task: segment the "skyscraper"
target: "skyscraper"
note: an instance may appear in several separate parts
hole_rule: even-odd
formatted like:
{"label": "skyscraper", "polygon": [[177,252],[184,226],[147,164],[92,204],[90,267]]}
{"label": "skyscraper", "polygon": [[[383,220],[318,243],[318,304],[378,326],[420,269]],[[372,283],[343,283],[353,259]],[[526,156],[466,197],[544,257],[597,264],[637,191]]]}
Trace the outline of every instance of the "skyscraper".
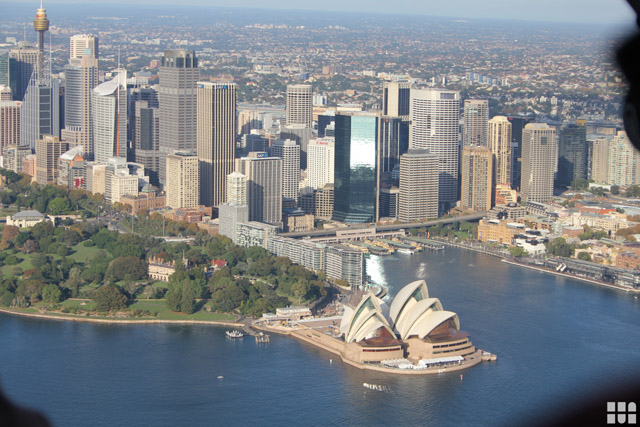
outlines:
{"label": "skyscraper", "polygon": [[336,128],[335,141],[335,170],[334,175],[335,193],[333,219],[338,221],[350,223],[358,223],[373,222],[377,220],[378,212],[379,171],[377,162],[378,152],[378,115],[366,113],[337,113],[335,121]]}
{"label": "skyscraper", "polygon": [[398,220],[406,222],[421,220],[427,218],[438,218],[438,157],[425,149],[410,149],[400,157],[400,178],[399,182],[400,188],[398,202]]}
{"label": "skyscraper", "polygon": [[92,91],[94,158],[96,162],[106,163],[111,157],[122,157],[126,160],[127,136],[127,107],[126,84],[126,71],[120,70],[114,79],[101,84]]}
{"label": "skyscraper", "polygon": [[380,120],[380,165],[381,173],[391,173],[396,165],[399,164],[399,160],[401,155],[407,152],[409,143],[409,121],[399,117],[391,117],[383,116]]}
{"label": "skyscraper", "polygon": [[411,124],[409,128],[409,148],[428,149],[430,153],[437,155],[439,160],[439,212],[446,212],[451,208],[456,205],[458,189],[459,133],[459,111],[460,103],[459,92],[443,89],[429,88],[431,89],[412,89],[410,109]]}
{"label": "skyscraper", "polygon": [[53,184],[57,184],[58,172],[58,160],[60,156],[68,150],[68,143],[61,141],[56,136],[46,135],[36,141],[36,182],[41,185]]}
{"label": "skyscraper", "polygon": [[603,137],[594,140],[592,144],[591,179],[600,183],[608,183],[609,158],[609,140]]}
{"label": "skyscraper", "polygon": [[20,116],[21,102],[17,101],[0,101],[0,153],[4,154],[8,145],[20,145]]}
{"label": "skyscraper", "polygon": [[150,105],[151,102],[146,100],[138,100],[133,104],[134,112],[133,123],[128,126],[133,129],[131,133],[134,152],[134,160],[143,165],[148,174],[151,185],[159,186],[159,112],[156,99],[156,108]]}
{"label": "skyscraper", "polygon": [[175,151],[196,152],[197,146],[196,127],[197,85],[199,78],[198,60],[194,51],[182,50],[165,50],[162,63],[159,69],[159,79],[160,139],[159,143],[160,159],[160,174],[159,178],[161,186],[166,184],[165,157]]}
{"label": "skyscraper", "polygon": [[86,56],[89,56],[95,58],[99,58],[99,45],[98,38],[92,35],[83,34],[81,35],[75,35],[70,38],[70,60],[76,59],[80,59]]}
{"label": "skyscraper", "polygon": [[300,147],[300,165],[301,169],[306,169],[308,161],[308,144],[312,137],[312,129],[305,124],[291,124],[281,128],[280,139],[289,139],[295,141]]}
{"label": "skyscraper", "polygon": [[335,143],[334,138],[312,139],[308,146],[307,181],[308,186],[314,189],[322,187],[326,184],[334,182]]}
{"label": "skyscraper", "polygon": [[267,152],[252,152],[246,157],[236,159],[236,171],[246,176],[247,180],[247,198],[249,209],[249,220],[267,223],[280,226],[282,221],[282,158],[268,157]]}
{"label": "skyscraper", "polygon": [[410,92],[411,84],[407,81],[385,81],[383,84],[382,113],[384,116],[399,117],[408,117],[410,113]]}
{"label": "skyscraper", "polygon": [[200,203],[206,206],[217,207],[226,201],[226,177],[234,171],[236,125],[236,83],[213,83],[199,82],[197,92],[197,152],[200,163]]}
{"label": "skyscraper", "polygon": [[17,100],[14,96],[17,90],[18,84],[18,67],[17,60],[11,56],[9,52],[2,52],[0,55],[0,85],[3,85],[11,89],[12,98],[9,100]]}
{"label": "skyscraper", "polygon": [[608,161],[608,183],[614,185],[622,186],[640,184],[640,152],[634,148],[625,131],[618,131],[616,135],[609,144]]}
{"label": "skyscraper", "polygon": [[574,124],[568,124],[560,129],[559,138],[559,145],[557,183],[560,186],[569,186],[576,179],[587,179],[587,174],[588,148],[586,136],[586,126],[581,126]]}
{"label": "skyscraper", "polygon": [[[17,48],[13,49],[9,52],[8,62],[14,61],[14,73],[9,75],[9,84],[12,90],[14,100],[22,101],[23,100],[33,72],[37,68],[39,51],[29,43],[25,42],[20,42]],[[8,72],[11,73],[10,67]],[[12,65],[9,62],[9,67]]]}
{"label": "skyscraper", "polygon": [[98,60],[93,54],[89,53],[71,59],[69,64],[65,68],[65,128],[62,132],[62,139],[73,139],[77,144],[82,146],[84,154],[89,159],[93,158],[94,147],[93,142],[92,95],[92,91],[98,84]]}
{"label": "skyscraper", "polygon": [[464,208],[469,208],[475,211],[486,211],[490,210],[492,206],[493,191],[493,153],[488,148],[479,146],[464,146],[462,156],[461,177],[462,181],[461,190],[461,206]]}
{"label": "skyscraper", "polygon": [[521,189],[522,202],[545,202],[552,198],[553,192],[554,171],[556,170],[557,162],[557,150],[556,133],[555,128],[543,123],[531,123],[526,125],[523,131]]}
{"label": "skyscraper", "polygon": [[282,197],[294,200],[297,204],[300,181],[300,147],[293,140],[277,140],[271,147],[271,156],[283,159],[282,174]]}
{"label": "skyscraper", "polygon": [[305,125],[310,129],[312,126],[312,86],[307,84],[298,84],[296,85],[288,85],[286,93],[286,125],[288,126],[294,124]]}
{"label": "skyscraper", "polygon": [[489,109],[488,100],[484,99],[466,99],[464,102],[464,133],[463,142],[465,146],[474,145],[487,146],[487,131],[489,116]]}
{"label": "skyscraper", "polygon": [[227,176],[226,182],[227,188],[227,199],[228,203],[232,203],[238,205],[247,205],[247,177],[242,174],[237,172],[233,172]]}
{"label": "skyscraper", "polygon": [[167,156],[166,161],[167,169],[169,172],[166,188],[166,194],[167,206],[174,208],[196,208],[199,203],[198,197],[199,193],[199,166],[198,157],[193,153],[176,152]]}
{"label": "skyscraper", "polygon": [[526,125],[534,120],[534,117],[520,116],[512,116],[510,115],[506,117],[512,125],[512,147],[511,151],[512,155],[511,162],[511,184],[513,188],[519,188],[521,181],[521,174],[522,140],[523,130]]}
{"label": "skyscraper", "polygon": [[494,116],[488,123],[488,146],[494,157],[494,174],[493,181],[494,185],[504,184],[511,185],[512,138],[512,126],[510,121],[504,116]]}

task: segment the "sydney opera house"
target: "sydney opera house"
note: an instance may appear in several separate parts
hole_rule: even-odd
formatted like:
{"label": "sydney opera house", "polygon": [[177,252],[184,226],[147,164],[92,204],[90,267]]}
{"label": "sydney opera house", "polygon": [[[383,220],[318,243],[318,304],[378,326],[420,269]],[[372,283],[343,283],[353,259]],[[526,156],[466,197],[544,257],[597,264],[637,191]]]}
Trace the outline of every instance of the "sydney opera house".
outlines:
{"label": "sydney opera house", "polygon": [[300,331],[299,337],[339,354],[344,361],[361,368],[408,373],[419,373],[442,372],[464,369],[479,363],[484,360],[495,360],[495,355],[476,349],[465,332],[460,331],[460,322],[457,314],[444,309],[439,299],[430,297],[427,286],[423,279],[408,284],[399,291],[389,306],[371,293],[367,294],[355,308],[346,305],[340,326],[339,336],[330,337],[315,331]]}

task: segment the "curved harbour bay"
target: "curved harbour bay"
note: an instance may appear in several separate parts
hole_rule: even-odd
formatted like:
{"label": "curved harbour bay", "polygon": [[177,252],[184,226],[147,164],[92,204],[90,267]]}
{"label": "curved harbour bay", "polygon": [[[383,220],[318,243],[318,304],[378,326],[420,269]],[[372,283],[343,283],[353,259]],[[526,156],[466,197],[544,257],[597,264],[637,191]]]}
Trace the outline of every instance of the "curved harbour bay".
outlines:
{"label": "curved harbour bay", "polygon": [[[141,325],[105,325],[24,318],[0,314],[0,379],[4,392],[19,403],[41,409],[57,425],[73,426],[148,425],[372,425],[392,424],[403,425],[504,425],[524,420],[529,421],[547,411],[564,407],[596,386],[613,385],[616,379],[640,374],[640,300],[628,294],[501,263],[498,258],[448,247],[445,251],[369,259],[369,271],[375,280],[386,283],[392,294],[403,285],[418,278],[426,279],[431,295],[440,298],[446,308],[459,313],[462,329],[470,333],[474,345],[499,355],[497,364],[486,363],[463,372],[462,382],[458,373],[430,376],[396,376],[354,369],[322,350],[288,337],[272,336],[270,345],[258,346],[251,337],[233,341],[225,337],[224,328],[209,326]],[[390,393],[363,388],[363,382],[388,386]]]}

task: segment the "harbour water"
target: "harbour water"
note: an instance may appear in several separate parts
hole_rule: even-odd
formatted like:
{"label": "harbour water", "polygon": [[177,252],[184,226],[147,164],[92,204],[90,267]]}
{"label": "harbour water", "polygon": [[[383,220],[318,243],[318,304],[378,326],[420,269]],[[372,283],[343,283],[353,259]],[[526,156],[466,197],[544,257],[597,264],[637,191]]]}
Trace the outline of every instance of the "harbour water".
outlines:
{"label": "harbour water", "polygon": [[[102,325],[23,318],[0,314],[0,382],[5,393],[19,403],[40,409],[58,426],[99,426],[248,425],[511,425],[534,420],[551,410],[561,411],[590,390],[614,384],[618,378],[640,377],[640,300],[629,294],[505,264],[490,256],[447,247],[444,251],[370,258],[368,269],[374,279],[387,285],[392,296],[403,285],[418,278],[426,279],[431,296],[439,297],[446,309],[459,313],[462,329],[470,333],[474,345],[497,354],[499,362],[483,364],[463,372],[433,376],[398,376],[359,370],[343,363],[335,356],[289,337],[273,336],[269,345],[257,345],[253,339],[232,340],[225,337],[225,328],[204,326],[143,325]],[[362,383],[382,385],[382,391],[366,387]]]}

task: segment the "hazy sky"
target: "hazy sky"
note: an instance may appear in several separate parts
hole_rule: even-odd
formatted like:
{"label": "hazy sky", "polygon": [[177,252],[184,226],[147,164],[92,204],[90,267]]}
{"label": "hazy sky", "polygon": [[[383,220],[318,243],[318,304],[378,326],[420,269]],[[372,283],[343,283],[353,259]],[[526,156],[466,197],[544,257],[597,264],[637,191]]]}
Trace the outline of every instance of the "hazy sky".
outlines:
{"label": "hazy sky", "polygon": [[[228,7],[338,11],[387,13],[418,14],[459,18],[493,18],[535,21],[615,24],[626,25],[634,22],[635,14],[625,0],[448,0],[316,0],[312,2],[297,0],[179,0],[112,0],[108,3],[151,5],[154,4],[172,6],[177,4]],[[45,0],[44,4],[46,8],[48,3],[79,3],[88,4],[86,0]]]}

